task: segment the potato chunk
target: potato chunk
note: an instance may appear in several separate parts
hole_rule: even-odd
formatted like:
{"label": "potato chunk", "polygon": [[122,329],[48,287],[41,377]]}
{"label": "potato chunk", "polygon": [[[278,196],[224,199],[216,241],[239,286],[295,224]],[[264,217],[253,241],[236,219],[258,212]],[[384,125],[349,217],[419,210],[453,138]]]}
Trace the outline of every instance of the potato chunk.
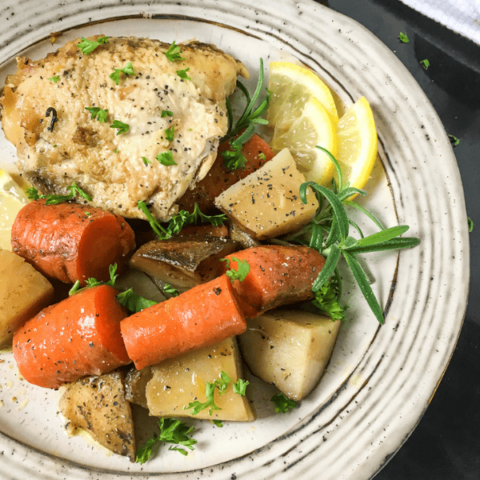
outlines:
{"label": "potato chunk", "polygon": [[4,347],[11,343],[14,331],[29,319],[33,317],[53,300],[54,290],[49,281],[32,266],[19,256],[14,253],[0,249],[0,347]]}
{"label": "potato chunk", "polygon": [[153,375],[153,373],[150,366],[139,370],[134,367],[131,368],[128,372],[125,379],[125,388],[127,400],[133,403],[148,409],[146,397],[146,387]]}
{"label": "potato chunk", "polygon": [[247,319],[248,327],[246,332],[239,337],[239,342],[243,357],[253,374],[265,381],[274,385],[288,397],[297,401],[302,400],[311,392],[320,379],[330,358],[336,340],[340,325],[340,321],[333,321],[327,317],[304,311],[279,309],[264,314],[254,319]]}
{"label": "potato chunk", "polygon": [[66,425],[67,434],[71,436],[77,434],[81,430],[85,430],[98,443],[114,453],[128,457],[133,463],[135,459],[135,442],[134,427],[130,404],[125,398],[123,374],[118,371],[103,375],[85,378],[67,386],[65,391],[60,400],[59,408],[62,414],[68,421]]}
{"label": "potato chunk", "polygon": [[298,171],[294,160],[287,149],[284,149],[258,170],[232,186],[216,198],[215,205],[226,214],[243,229],[259,240],[270,238],[291,232],[296,230],[310,221],[319,206],[314,193],[309,189],[307,195],[308,204],[303,204],[299,196],[299,188],[305,181],[304,175]]}
{"label": "potato chunk", "polygon": [[214,411],[210,417],[208,407],[193,417],[193,418],[232,421],[253,421],[255,416],[247,398],[233,392],[232,384],[242,377],[242,367],[239,353],[235,338],[229,338],[217,344],[187,353],[152,367],[153,377],[148,383],[146,389],[147,405],[152,416],[191,416],[191,409],[185,411],[183,407],[196,400],[206,402],[205,390],[207,381],[212,382],[219,378],[221,371],[226,372],[232,380],[224,395],[220,395],[218,389],[215,389],[215,403],[222,409]]}

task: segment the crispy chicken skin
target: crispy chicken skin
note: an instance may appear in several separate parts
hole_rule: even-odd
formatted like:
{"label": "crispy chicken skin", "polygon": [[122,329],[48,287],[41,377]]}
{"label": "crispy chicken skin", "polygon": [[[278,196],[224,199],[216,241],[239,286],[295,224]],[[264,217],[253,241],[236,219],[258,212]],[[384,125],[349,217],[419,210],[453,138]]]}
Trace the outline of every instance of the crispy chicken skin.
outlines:
{"label": "crispy chicken skin", "polygon": [[[155,40],[131,37],[117,38],[110,37],[107,44],[102,44],[86,56],[77,46],[81,39],[69,42],[43,60],[33,61],[27,58],[17,58],[17,72],[7,78],[2,99],[2,125],[6,136],[17,148],[19,169],[43,193],[67,193],[65,188],[75,182],[93,197],[90,204],[129,218],[146,218],[137,207],[138,201],[147,201],[158,220],[165,221],[179,208],[174,204],[186,190],[204,177],[214,162],[219,141],[227,132],[228,124],[225,98],[235,90],[237,74],[248,78],[249,73],[243,64],[213,46],[193,41],[180,44],[182,60],[170,61],[164,54],[171,45]],[[86,107],[98,107],[109,111],[106,123],[93,118]],[[165,166],[156,160],[157,155],[170,150],[177,165]],[[120,73],[119,86],[110,77],[114,70],[124,68],[131,61],[134,75]],[[128,132],[117,134],[118,130],[110,127],[116,120],[128,125]],[[174,141],[167,140],[165,130],[174,126]],[[184,69],[189,79],[182,79],[176,72]],[[173,112],[172,116],[162,115],[163,110]]]}

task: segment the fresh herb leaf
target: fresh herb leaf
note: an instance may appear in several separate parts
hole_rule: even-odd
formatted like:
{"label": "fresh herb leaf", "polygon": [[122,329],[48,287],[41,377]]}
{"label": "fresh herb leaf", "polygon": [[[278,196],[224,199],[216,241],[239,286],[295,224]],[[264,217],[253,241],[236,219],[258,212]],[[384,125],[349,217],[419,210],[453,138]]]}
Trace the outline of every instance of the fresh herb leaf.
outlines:
{"label": "fresh herb leaf", "polygon": [[162,165],[167,166],[177,165],[173,158],[173,154],[172,151],[168,151],[160,153],[156,156],[156,158]]}
{"label": "fresh herb leaf", "polygon": [[111,124],[110,128],[118,129],[117,134],[118,135],[125,133],[127,133],[129,130],[129,125],[117,120],[114,120],[112,126]]}
{"label": "fresh herb leaf", "polygon": [[173,62],[179,60],[183,60],[185,59],[181,57],[181,53],[182,53],[179,46],[173,41],[169,48],[165,53],[165,55],[169,61]]}
{"label": "fresh herb leaf", "polygon": [[[181,445],[190,450],[194,450],[194,446],[198,442],[191,437],[194,431],[194,427],[190,427],[186,424],[178,420],[171,418],[161,418],[159,421],[160,434],[154,434],[154,437],[146,442],[136,453],[136,463],[140,463],[143,464],[150,459],[154,450],[158,449],[162,443],[169,443],[175,445]],[[187,455],[187,452],[181,448],[172,446],[168,449],[177,451],[183,455]]]}
{"label": "fresh herb leaf", "polygon": [[224,166],[228,171],[232,171],[241,168],[244,170],[247,163],[247,158],[243,155],[242,151],[242,145],[234,145],[230,142],[230,148],[233,150],[226,150],[222,151],[222,155],[224,159]]}
{"label": "fresh herb leaf", "polygon": [[429,69],[430,63],[428,59],[425,59],[419,62],[422,64],[423,64],[425,70]]}
{"label": "fresh herb leaf", "polygon": [[409,39],[406,33],[400,32],[398,39],[403,43],[409,43],[410,40]]}
{"label": "fresh herb leaf", "polygon": [[195,202],[194,210],[191,214],[188,211],[182,210],[172,217],[165,228],[155,219],[149,210],[145,202],[139,201],[138,204],[138,208],[144,213],[152,228],[158,236],[160,240],[164,240],[170,238],[174,235],[178,234],[184,226],[192,224],[205,223],[209,223],[215,226],[223,225],[227,218],[224,214],[209,216],[202,213]]}
{"label": "fresh herb leaf", "polygon": [[92,214],[89,212],[84,212],[86,216],[91,217]]}
{"label": "fresh herb leaf", "polygon": [[130,61],[127,65],[120,69],[114,69],[114,72],[108,77],[111,79],[117,84],[115,85],[119,85],[120,78],[120,74],[123,73],[127,75],[135,75],[132,64]]}
{"label": "fresh herb leaf", "polygon": [[258,156],[259,159],[262,160],[266,160],[266,155],[262,152],[260,152]]}
{"label": "fresh herb leaf", "polygon": [[47,79],[53,83],[55,83],[59,82],[60,78],[60,76],[54,76]]}
{"label": "fresh herb leaf", "polygon": [[38,190],[33,187],[28,188],[26,192],[29,199],[32,200],[37,200],[46,199],[45,205],[54,205],[68,201],[72,200],[77,195],[91,202],[92,197],[81,189],[74,181],[72,185],[66,188],[69,193],[68,195],[42,195],[38,193]]}
{"label": "fresh herb leaf", "polygon": [[460,143],[460,139],[459,139],[453,135],[450,135],[449,133],[450,142],[452,143],[453,147],[455,147]]}
{"label": "fresh herb leaf", "polygon": [[271,399],[271,401],[274,402],[275,406],[275,412],[277,413],[281,412],[282,413],[286,413],[287,411],[296,407],[296,402],[286,397],[285,394],[281,393],[276,393]]}
{"label": "fresh herb leaf", "polygon": [[96,119],[101,123],[106,123],[107,121],[108,114],[108,110],[105,110],[98,107],[85,107],[86,110],[90,112],[91,116],[91,120]]}
{"label": "fresh herb leaf", "polygon": [[[91,288],[102,285],[114,286],[117,278],[118,278],[118,274],[116,274],[117,268],[117,263],[109,266],[109,272],[110,280],[106,282],[99,281],[93,277],[88,278],[86,281],[86,286],[82,288],[81,287],[80,281],[77,280],[70,290],[69,292],[69,296],[73,295],[87,289],[87,288]],[[85,212],[86,214],[89,212]]]}
{"label": "fresh herb leaf", "polygon": [[223,422],[220,420],[212,420],[212,423],[216,426],[220,428],[224,427],[223,426]]}
{"label": "fresh herb leaf", "polygon": [[191,77],[187,76],[187,72],[191,69],[189,68],[187,68],[183,70],[177,70],[176,72],[179,77],[184,80],[191,80]]}
{"label": "fresh herb leaf", "polygon": [[233,261],[237,262],[237,270],[230,268],[230,259],[226,258],[220,260],[225,261],[228,269],[225,274],[228,276],[233,284],[235,280],[242,282],[246,277],[250,271],[250,266],[246,260],[240,260],[235,257],[231,257]]}
{"label": "fresh herb leaf", "polygon": [[177,296],[179,295],[179,291],[168,284],[165,284],[163,288],[164,292],[168,294],[173,296]]}
{"label": "fresh herb leaf", "polygon": [[142,157],[143,162],[146,167],[149,164],[151,164],[151,161],[146,157]]}
{"label": "fresh herb leaf", "polygon": [[171,111],[166,110],[162,110],[161,114],[161,118],[165,118],[167,116],[171,117],[173,116],[173,112]]}
{"label": "fresh herb leaf", "polygon": [[108,42],[109,37],[103,36],[105,37],[100,37],[96,40],[89,40],[84,37],[81,38],[81,42],[76,46],[82,51],[82,53],[86,55],[89,54],[102,44],[107,44]]}
{"label": "fresh herb leaf", "polygon": [[339,304],[341,293],[340,286],[337,277],[333,277],[323,285],[315,294],[315,298],[312,303],[322,312],[328,316],[333,320],[345,320],[345,308],[341,307],[340,302]]}
{"label": "fresh herb leaf", "polygon": [[152,301],[138,295],[134,293],[133,288],[131,288],[117,295],[117,299],[122,306],[126,307],[130,312],[137,313],[147,308],[157,304],[157,302]]}
{"label": "fresh herb leaf", "polygon": [[196,415],[205,409],[209,408],[209,414],[212,415],[214,410],[221,410],[221,408],[216,405],[214,399],[215,388],[218,388],[220,394],[225,394],[226,390],[228,386],[231,381],[230,377],[225,373],[227,372],[222,371],[219,379],[217,379],[213,382],[206,382],[206,402],[195,401],[188,404],[184,409],[192,409],[191,415]]}
{"label": "fresh herb leaf", "polygon": [[236,383],[233,383],[233,392],[242,396],[246,396],[246,389],[249,384],[249,382],[244,380],[240,378]]}
{"label": "fresh herb leaf", "polygon": [[468,230],[470,234],[472,232],[474,228],[474,224],[473,220],[469,217],[468,218]]}
{"label": "fresh herb leaf", "polygon": [[164,131],[165,133],[165,137],[167,141],[173,141],[174,139],[174,133],[175,127],[173,124],[172,126]]}

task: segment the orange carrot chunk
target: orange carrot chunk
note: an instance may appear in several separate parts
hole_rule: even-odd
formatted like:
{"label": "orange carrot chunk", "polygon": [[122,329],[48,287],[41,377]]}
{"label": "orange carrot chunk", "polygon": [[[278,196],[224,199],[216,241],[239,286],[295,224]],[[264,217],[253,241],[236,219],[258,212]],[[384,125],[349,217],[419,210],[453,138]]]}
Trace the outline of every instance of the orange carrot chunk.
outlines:
{"label": "orange carrot chunk", "polygon": [[121,331],[129,357],[134,361],[135,367],[139,370],[147,366],[157,364],[164,360],[181,354],[193,350],[219,342],[229,337],[243,333],[246,329],[246,321],[236,301],[230,280],[226,276],[222,276],[205,284],[199,285],[178,296],[148,308],[123,320],[121,324]]}
{"label": "orange carrot chunk", "polygon": [[253,318],[268,310],[279,306],[313,299],[312,286],[325,263],[324,257],[315,250],[302,246],[277,246],[271,245],[250,248],[227,256],[230,261],[230,267],[238,271],[238,264],[232,257],[247,261],[250,266],[250,271],[242,282],[235,281],[233,286],[240,306],[246,317]]}
{"label": "orange carrot chunk", "polygon": [[13,354],[21,374],[28,382],[42,387],[58,389],[64,383],[71,382],[88,375],[101,375],[130,362],[120,332],[120,321],[126,316],[126,312],[116,299],[118,291],[110,286],[104,285],[85,290],[59,303],[46,308],[16,331],[13,338]]}
{"label": "orange carrot chunk", "polygon": [[247,161],[244,169],[240,168],[229,172],[224,165],[224,158],[221,153],[226,150],[233,150],[230,146],[230,141],[223,142],[219,147],[216,161],[204,179],[197,184],[194,190],[188,190],[178,202],[180,208],[192,212],[196,202],[203,214],[215,210],[214,199],[232,185],[236,183],[258,169],[274,157],[274,152],[264,140],[255,133],[252,138],[245,143],[242,148],[242,153],[245,157]]}
{"label": "orange carrot chunk", "polygon": [[117,263],[117,270],[120,274],[128,259],[128,255],[135,249],[135,240],[133,231],[123,218],[100,209],[71,203],[64,203],[46,206],[43,199],[28,204],[20,210],[12,227],[11,242],[13,251],[30,263],[39,271],[48,277],[57,279],[65,283],[75,283],[78,279],[83,286],[86,280],[91,277],[105,281],[109,279],[109,265]]}

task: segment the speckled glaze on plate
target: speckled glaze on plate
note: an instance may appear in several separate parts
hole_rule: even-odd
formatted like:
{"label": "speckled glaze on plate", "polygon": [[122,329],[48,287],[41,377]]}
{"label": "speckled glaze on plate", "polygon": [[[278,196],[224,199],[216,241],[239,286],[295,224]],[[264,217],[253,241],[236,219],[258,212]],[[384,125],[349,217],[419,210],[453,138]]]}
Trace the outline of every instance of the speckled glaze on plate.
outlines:
{"label": "speckled glaze on plate", "polygon": [[[3,354],[0,415],[2,479],[99,479],[103,480],[144,478],[185,479],[338,479],[361,480],[373,477],[409,436],[427,408],[454,350],[465,312],[469,275],[469,247],[463,191],[455,158],[441,122],[415,80],[389,50],[367,30],[350,19],[310,1],[270,0],[160,2],[73,0],[55,1],[3,0],[0,16],[0,81],[14,69],[13,57],[22,51],[36,59],[70,39],[93,34],[148,36],[168,41],[193,38],[213,43],[242,60],[256,77],[259,56],[265,60],[291,58],[310,66],[329,84],[346,107],[364,94],[372,105],[379,134],[379,162],[367,187],[369,194],[366,203],[389,227],[397,223],[411,225],[409,234],[421,237],[422,245],[411,251],[365,258],[365,265],[375,280],[373,287],[386,309],[386,325],[380,328],[352,285],[348,288],[350,321],[343,325],[329,368],[317,389],[298,408],[285,416],[273,415],[267,400],[274,390],[249,377],[260,418],[253,424],[226,424],[223,430],[198,421],[198,449],[186,458],[167,450],[143,467],[104,453],[81,438],[67,439],[62,430],[62,421],[57,412],[59,393],[28,386],[19,376],[10,354]],[[0,135],[0,162],[11,164],[15,160],[14,148]],[[139,411],[139,442],[150,434],[153,421]],[[49,40],[50,32],[65,32],[52,47]]]}

